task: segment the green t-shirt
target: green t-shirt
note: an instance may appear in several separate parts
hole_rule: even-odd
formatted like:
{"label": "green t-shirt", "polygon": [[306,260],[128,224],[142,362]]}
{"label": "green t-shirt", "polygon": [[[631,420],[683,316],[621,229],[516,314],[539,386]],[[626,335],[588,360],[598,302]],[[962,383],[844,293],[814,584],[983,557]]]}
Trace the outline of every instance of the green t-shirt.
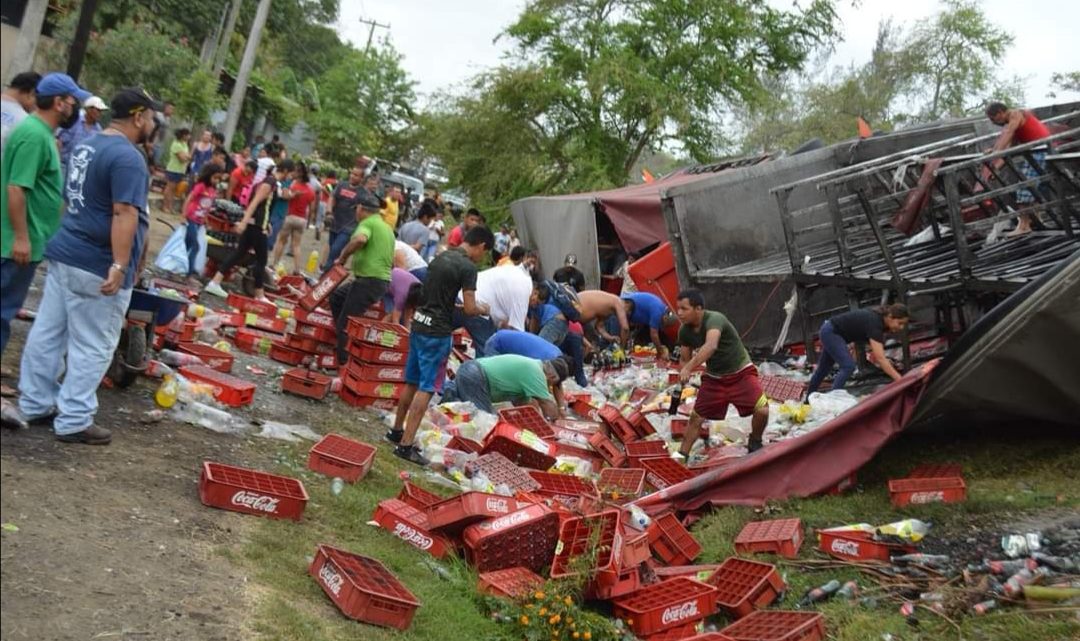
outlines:
{"label": "green t-shirt", "polygon": [[186,154],[190,153],[188,144],[178,139],[174,139],[169,148],[169,153],[166,167],[166,171],[174,173],[185,173],[188,161],[184,161],[179,158],[178,154],[182,153]]}
{"label": "green t-shirt", "polygon": [[552,400],[552,398],[541,361],[527,357],[514,354],[506,354],[478,359],[477,364],[483,369],[489,385],[490,398],[493,403],[517,399],[531,399]]}
{"label": "green t-shirt", "polygon": [[393,230],[376,213],[368,216],[357,225],[352,237],[365,236],[367,240],[363,247],[356,251],[353,256],[352,270],[355,276],[360,277],[373,278],[389,282],[393,265],[395,246],[395,238]]}
{"label": "green t-shirt", "polygon": [[61,221],[63,180],[58,152],[53,130],[35,114],[27,117],[13,130],[5,144],[0,169],[0,256],[11,259],[14,240],[14,232],[9,218],[7,187],[12,184],[21,187],[25,193],[28,235],[31,247],[31,262],[41,261],[46,243],[58,229]]}
{"label": "green t-shirt", "polygon": [[720,329],[720,338],[716,350],[706,363],[706,373],[716,376],[722,376],[736,372],[750,363],[750,358],[735,328],[723,313],[712,311],[705,311],[701,326],[696,330],[685,324],[681,327],[678,336],[678,343],[696,350],[704,344],[708,329]]}

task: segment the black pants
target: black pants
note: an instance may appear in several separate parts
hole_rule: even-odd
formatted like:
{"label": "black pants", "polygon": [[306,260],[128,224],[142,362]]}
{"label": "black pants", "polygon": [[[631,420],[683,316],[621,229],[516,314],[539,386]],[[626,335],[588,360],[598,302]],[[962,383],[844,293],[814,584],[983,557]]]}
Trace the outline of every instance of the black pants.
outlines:
{"label": "black pants", "polygon": [[361,315],[384,296],[390,283],[381,279],[356,277],[350,284],[339,311],[335,313],[335,321],[337,336],[337,355],[339,364],[344,364],[347,359],[346,345],[348,340],[347,331],[349,317]]}
{"label": "black pants", "polygon": [[266,235],[261,227],[250,223],[239,237],[237,249],[218,267],[218,271],[224,274],[245,258],[249,250],[254,250],[256,260],[252,268],[255,287],[260,290],[264,287],[265,271],[268,259],[268,252]]}

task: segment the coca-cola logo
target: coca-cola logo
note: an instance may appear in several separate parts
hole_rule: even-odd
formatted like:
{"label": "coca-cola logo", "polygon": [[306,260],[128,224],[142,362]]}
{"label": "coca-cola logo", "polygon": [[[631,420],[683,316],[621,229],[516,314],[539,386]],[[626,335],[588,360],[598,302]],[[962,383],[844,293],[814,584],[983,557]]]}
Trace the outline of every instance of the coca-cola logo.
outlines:
{"label": "coca-cola logo", "polygon": [[404,523],[398,522],[394,526],[393,534],[408,543],[422,550],[429,550],[432,546],[434,542],[432,538],[424,534],[412,527]]}
{"label": "coca-cola logo", "polygon": [[388,379],[395,379],[403,377],[403,372],[401,368],[383,368],[378,371],[377,378]]}
{"label": "coca-cola logo", "polygon": [[509,504],[506,499],[498,498],[488,498],[486,501],[486,509],[490,512],[494,512],[505,513],[509,512]]}
{"label": "coca-cola logo", "polygon": [[327,278],[318,282],[312,290],[311,295],[316,300],[320,300],[326,296],[336,287],[337,283],[336,279],[332,278]]}
{"label": "coca-cola logo", "polygon": [[276,513],[278,504],[281,499],[242,490],[234,494],[231,499],[231,505],[245,507],[249,509],[269,513]]}
{"label": "coca-cola logo", "polygon": [[390,363],[398,362],[401,358],[394,352],[385,352],[380,353],[378,359],[382,362],[392,362]]}
{"label": "coca-cola logo", "polygon": [[319,572],[318,576],[321,581],[334,596],[338,596],[343,585],[343,577],[334,570],[328,563],[324,563]]}
{"label": "coca-cola logo", "polygon": [[859,544],[855,542],[841,539],[834,539],[831,544],[831,551],[835,553],[850,556],[859,556]]}
{"label": "coca-cola logo", "polygon": [[662,614],[662,624],[666,625],[686,620],[695,619],[699,617],[699,612],[697,600],[692,600],[677,606],[668,607]]}
{"label": "coca-cola logo", "polygon": [[494,520],[490,521],[489,528],[495,531],[521,524],[531,519],[531,516],[528,511],[522,510]]}
{"label": "coca-cola logo", "polygon": [[917,492],[911,495],[910,502],[914,504],[922,504],[936,502],[942,502],[945,500],[943,491],[928,491],[924,492]]}
{"label": "coca-cola logo", "polygon": [[649,483],[658,489],[662,490],[667,488],[669,484],[662,479],[656,475],[652,473],[647,473],[647,479]]}

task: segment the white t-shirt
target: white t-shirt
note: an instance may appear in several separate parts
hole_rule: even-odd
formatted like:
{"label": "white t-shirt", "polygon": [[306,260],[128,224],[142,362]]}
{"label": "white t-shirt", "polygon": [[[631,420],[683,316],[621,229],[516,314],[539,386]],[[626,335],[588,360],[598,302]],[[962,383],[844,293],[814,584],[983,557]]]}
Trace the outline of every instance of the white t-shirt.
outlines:
{"label": "white t-shirt", "polygon": [[269,157],[257,158],[257,168],[252,183],[253,185],[257,185],[261,182],[268,172],[272,170],[275,166],[275,162]]}
{"label": "white t-shirt", "polygon": [[497,327],[501,328],[504,321],[515,330],[524,331],[530,298],[533,288],[532,279],[517,266],[511,264],[499,267],[495,267],[479,272],[477,281],[476,300],[490,307],[490,317]]}
{"label": "white t-shirt", "polygon": [[441,233],[445,230],[444,221],[440,220],[434,220],[428,225],[429,231],[429,241],[438,242],[441,237]]}
{"label": "white t-shirt", "polygon": [[414,248],[402,241],[398,240],[395,243],[395,254],[404,254],[404,269],[411,272],[416,269],[427,267],[427,263]]}
{"label": "white t-shirt", "polygon": [[0,153],[2,153],[3,146],[10,134],[14,129],[28,114],[18,102],[5,96],[0,101]]}

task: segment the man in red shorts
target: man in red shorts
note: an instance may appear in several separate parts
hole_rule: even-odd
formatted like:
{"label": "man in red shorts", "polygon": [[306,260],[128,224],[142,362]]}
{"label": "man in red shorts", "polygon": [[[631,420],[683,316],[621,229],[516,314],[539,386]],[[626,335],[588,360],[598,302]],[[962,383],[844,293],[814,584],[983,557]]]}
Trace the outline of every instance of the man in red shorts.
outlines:
{"label": "man in red shorts", "polygon": [[699,290],[689,289],[678,293],[676,313],[682,324],[678,336],[678,344],[684,348],[680,352],[680,381],[685,384],[698,366],[704,363],[706,367],[693,411],[690,417],[680,451],[687,458],[700,433],[703,420],[721,420],[725,418],[729,404],[734,405],[740,416],[752,416],[752,429],[748,444],[749,452],[762,448],[762,435],[768,420],[769,411],[767,399],[762,390],[757,371],[732,323],[720,312],[705,310],[703,295]]}

